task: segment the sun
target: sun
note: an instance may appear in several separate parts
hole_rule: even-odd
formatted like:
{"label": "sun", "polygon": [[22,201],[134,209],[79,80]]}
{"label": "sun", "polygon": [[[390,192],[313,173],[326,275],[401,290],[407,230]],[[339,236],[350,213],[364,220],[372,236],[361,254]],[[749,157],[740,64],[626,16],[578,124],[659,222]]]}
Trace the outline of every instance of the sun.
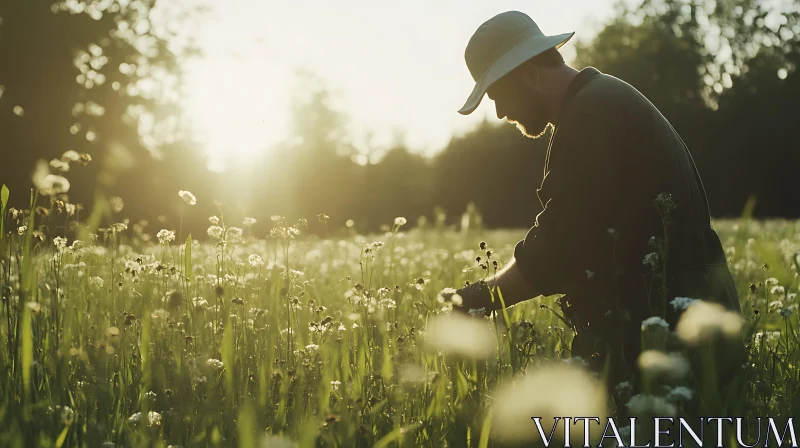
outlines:
{"label": "sun", "polygon": [[186,74],[184,112],[194,136],[206,151],[210,168],[216,171],[223,171],[232,164],[249,164],[287,136],[290,94],[287,90],[288,77],[268,61],[255,58],[244,58],[233,55],[210,55],[187,63]]}

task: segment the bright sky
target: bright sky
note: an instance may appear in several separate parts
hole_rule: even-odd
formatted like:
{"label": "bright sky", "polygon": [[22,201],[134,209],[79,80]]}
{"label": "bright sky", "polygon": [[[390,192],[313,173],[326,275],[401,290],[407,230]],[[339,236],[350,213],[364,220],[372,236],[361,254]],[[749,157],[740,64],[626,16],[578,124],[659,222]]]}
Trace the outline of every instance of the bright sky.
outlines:
{"label": "bright sky", "polygon": [[409,148],[430,155],[443,148],[453,134],[465,131],[487,116],[495,121],[493,102],[484,100],[478,110],[467,118],[457,113],[474,85],[463,59],[464,49],[471,35],[482,22],[503,11],[520,10],[531,16],[547,35],[576,31],[576,37],[561,50],[568,60],[573,56],[575,39],[590,38],[611,14],[612,0],[494,0],[472,1],[440,0],[408,0],[397,2],[356,0],[205,0],[213,8],[196,33],[205,56],[188,67],[188,115],[204,141],[213,166],[220,168],[226,155],[244,161],[287,136],[289,111],[294,69],[305,68],[318,75],[335,94],[335,106],[347,114],[355,142],[361,146],[366,132],[373,132],[373,145],[390,145],[399,129],[404,131]]}

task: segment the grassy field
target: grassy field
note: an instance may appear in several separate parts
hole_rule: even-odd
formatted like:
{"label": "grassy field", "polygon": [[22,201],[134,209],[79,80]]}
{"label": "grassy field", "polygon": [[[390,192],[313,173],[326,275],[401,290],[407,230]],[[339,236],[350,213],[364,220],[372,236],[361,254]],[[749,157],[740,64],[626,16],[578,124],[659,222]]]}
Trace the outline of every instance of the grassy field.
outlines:
{"label": "grassy field", "polygon": [[[652,350],[642,362],[643,372],[664,384],[642,391],[623,385],[610,385],[617,393],[607,398],[601,377],[588,372],[567,352],[572,334],[552,311],[555,297],[533,299],[491,319],[454,317],[439,292],[486,276],[475,259],[486,254],[478,245],[484,240],[501,268],[526,230],[464,232],[437,226],[409,230],[400,217],[386,234],[360,236],[342,226],[339,236],[322,240],[305,234],[304,225],[275,217],[260,235],[250,221],[210,217],[208,235],[181,235],[179,229],[155,229],[124,222],[70,239],[50,238],[53,222],[70,222],[69,207],[56,203],[33,214],[6,209],[0,249],[1,318],[0,323],[0,446],[244,446],[305,447],[316,446],[494,446],[502,442],[516,443],[535,435],[532,415],[604,415],[616,406],[625,406],[634,414],[679,414],[696,399],[681,357]],[[798,222],[715,221],[738,285],[744,322],[734,322],[719,310],[696,307],[701,318],[682,323],[695,338],[741,325],[750,350],[750,361],[741,367],[747,380],[745,394],[731,397],[741,417],[800,415],[797,289]],[[658,334],[658,318],[642,327]]]}

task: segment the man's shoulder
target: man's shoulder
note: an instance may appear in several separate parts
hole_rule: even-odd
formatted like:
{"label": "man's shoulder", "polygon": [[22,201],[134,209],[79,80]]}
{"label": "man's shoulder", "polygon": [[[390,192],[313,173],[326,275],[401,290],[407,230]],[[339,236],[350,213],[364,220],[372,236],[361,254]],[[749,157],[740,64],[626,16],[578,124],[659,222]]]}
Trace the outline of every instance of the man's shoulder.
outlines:
{"label": "man's shoulder", "polygon": [[609,118],[621,113],[634,113],[653,106],[635,87],[616,77],[603,73],[598,73],[576,94],[573,105],[571,107],[573,113],[598,115]]}

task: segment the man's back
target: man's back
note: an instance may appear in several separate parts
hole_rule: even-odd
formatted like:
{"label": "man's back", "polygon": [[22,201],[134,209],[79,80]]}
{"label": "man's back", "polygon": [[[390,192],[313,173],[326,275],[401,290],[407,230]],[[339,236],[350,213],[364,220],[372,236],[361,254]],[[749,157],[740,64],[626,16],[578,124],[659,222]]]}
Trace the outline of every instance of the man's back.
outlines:
{"label": "man's back", "polygon": [[[562,303],[565,313],[590,335],[621,337],[627,341],[627,358],[634,357],[639,350],[639,328],[641,321],[651,316],[664,314],[673,326],[679,313],[667,303],[675,297],[689,297],[717,302],[740,313],[738,297],[718,236],[711,227],[707,201],[701,180],[684,142],[655,106],[633,87],[623,81],[589,68],[582,71],[571,85],[548,153],[545,179],[539,194],[543,205],[571,190],[578,190],[573,196],[587,198],[578,206],[593,208],[593,212],[582,217],[592,219],[592,224],[576,223],[574,231],[594,235],[583,239],[586,255],[579,254],[594,274],[555,288],[568,295]],[[666,252],[659,246],[664,240],[665,218],[667,222]],[[593,166],[583,168],[591,159]],[[576,256],[565,252],[564,257]]]}

